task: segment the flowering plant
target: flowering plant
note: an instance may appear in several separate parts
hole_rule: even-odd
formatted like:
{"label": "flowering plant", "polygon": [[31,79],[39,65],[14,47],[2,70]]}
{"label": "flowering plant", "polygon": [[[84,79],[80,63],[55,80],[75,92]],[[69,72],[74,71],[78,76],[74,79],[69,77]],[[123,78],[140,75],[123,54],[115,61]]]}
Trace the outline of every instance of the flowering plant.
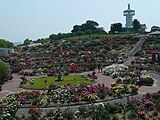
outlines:
{"label": "flowering plant", "polygon": [[138,93],[139,86],[138,88],[138,86],[134,84],[131,84],[129,85],[131,89],[132,94],[133,93]]}
{"label": "flowering plant", "polygon": [[94,94],[90,94],[88,97],[88,98],[90,101],[94,101],[98,99],[98,96]]}
{"label": "flowering plant", "polygon": [[39,108],[35,107],[33,107],[29,109],[28,114],[31,114],[29,115],[36,117],[34,116],[39,116],[43,113],[42,112]]}

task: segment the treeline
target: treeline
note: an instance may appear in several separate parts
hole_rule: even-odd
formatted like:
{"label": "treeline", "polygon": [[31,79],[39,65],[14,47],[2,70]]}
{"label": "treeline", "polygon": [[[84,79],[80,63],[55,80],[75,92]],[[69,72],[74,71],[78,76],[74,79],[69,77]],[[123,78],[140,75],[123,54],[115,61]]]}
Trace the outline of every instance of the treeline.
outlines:
{"label": "treeline", "polygon": [[0,39],[0,48],[13,48],[14,46],[15,45],[11,42],[7,41],[3,39]]}
{"label": "treeline", "polygon": [[56,40],[57,40],[70,37],[84,35],[96,34],[101,33],[106,33],[106,32],[103,27],[97,27],[100,25],[96,22],[91,20],[89,20],[84,23],[80,25],[77,25],[73,26],[73,30],[72,28],[71,33],[63,33],[53,34],[49,36],[49,39]]}

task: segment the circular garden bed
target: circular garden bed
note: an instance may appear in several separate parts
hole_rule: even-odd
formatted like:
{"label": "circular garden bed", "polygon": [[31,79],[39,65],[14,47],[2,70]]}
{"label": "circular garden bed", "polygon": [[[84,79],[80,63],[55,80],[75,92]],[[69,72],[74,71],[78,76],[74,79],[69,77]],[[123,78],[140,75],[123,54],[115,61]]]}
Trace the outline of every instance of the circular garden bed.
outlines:
{"label": "circular garden bed", "polygon": [[62,76],[62,80],[60,81],[56,81],[57,77],[58,76],[47,77],[35,78],[31,80],[26,80],[28,79],[23,80],[23,84],[22,82],[20,86],[27,89],[38,89],[36,90],[40,89],[42,90],[45,89],[49,89],[49,88],[54,86],[55,85],[59,85],[61,86],[69,84],[76,85],[84,84],[87,85],[93,84],[96,81],[94,80],[88,80],[87,77],[86,77],[79,75],[71,75],[67,76]]}

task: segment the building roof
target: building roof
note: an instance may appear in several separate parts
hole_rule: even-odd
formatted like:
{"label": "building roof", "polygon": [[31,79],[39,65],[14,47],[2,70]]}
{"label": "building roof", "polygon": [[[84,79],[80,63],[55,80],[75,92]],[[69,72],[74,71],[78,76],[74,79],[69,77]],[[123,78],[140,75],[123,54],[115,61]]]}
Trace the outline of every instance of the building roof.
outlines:
{"label": "building roof", "polygon": [[160,35],[160,31],[157,31],[149,33],[149,35]]}

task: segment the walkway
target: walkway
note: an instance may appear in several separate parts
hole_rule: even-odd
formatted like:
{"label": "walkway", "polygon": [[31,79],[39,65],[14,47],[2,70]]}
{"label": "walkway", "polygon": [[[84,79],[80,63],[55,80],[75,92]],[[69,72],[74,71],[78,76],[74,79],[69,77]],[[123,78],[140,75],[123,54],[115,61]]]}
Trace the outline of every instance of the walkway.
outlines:
{"label": "walkway", "polygon": [[3,85],[2,86],[2,91],[0,93],[0,97],[4,97],[7,93],[8,94],[21,90],[23,88],[19,88],[20,78],[22,76],[15,74],[13,74],[13,79],[8,81]]}

